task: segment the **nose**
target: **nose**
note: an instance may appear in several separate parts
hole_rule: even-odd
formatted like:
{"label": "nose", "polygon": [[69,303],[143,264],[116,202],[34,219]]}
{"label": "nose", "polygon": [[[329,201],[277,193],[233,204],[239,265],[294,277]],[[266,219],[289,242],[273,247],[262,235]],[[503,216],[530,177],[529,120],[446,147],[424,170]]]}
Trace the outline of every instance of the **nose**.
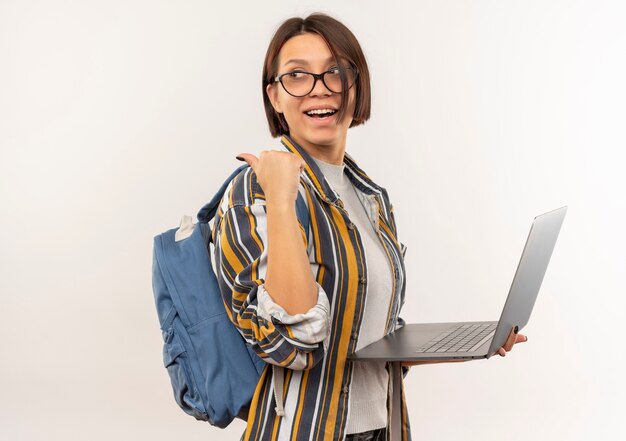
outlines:
{"label": "nose", "polygon": [[316,78],[315,81],[314,86],[312,90],[309,94],[311,96],[328,96],[332,95],[332,92],[327,88],[322,80],[322,78]]}

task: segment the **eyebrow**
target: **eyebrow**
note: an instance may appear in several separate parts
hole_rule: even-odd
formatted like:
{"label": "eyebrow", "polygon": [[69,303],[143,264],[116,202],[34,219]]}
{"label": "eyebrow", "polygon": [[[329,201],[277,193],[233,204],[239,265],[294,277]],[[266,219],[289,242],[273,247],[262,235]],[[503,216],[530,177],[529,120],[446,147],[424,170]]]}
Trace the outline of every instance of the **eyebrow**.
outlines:
{"label": "eyebrow", "polygon": [[[287,61],[286,60],[285,65],[292,63],[297,64],[306,64],[310,63],[306,60],[302,59],[291,59]],[[334,58],[331,56],[325,60],[326,63],[330,63],[330,62],[334,61]]]}

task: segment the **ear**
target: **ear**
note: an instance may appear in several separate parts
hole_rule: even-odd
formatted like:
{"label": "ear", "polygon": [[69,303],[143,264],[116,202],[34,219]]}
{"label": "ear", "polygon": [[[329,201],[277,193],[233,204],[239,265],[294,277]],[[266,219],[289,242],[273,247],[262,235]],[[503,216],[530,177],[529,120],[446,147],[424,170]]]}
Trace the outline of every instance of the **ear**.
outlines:
{"label": "ear", "polygon": [[282,113],[280,102],[278,96],[278,88],[276,87],[276,83],[271,83],[273,84],[268,84],[266,87],[266,92],[271,103],[274,109],[277,113]]}

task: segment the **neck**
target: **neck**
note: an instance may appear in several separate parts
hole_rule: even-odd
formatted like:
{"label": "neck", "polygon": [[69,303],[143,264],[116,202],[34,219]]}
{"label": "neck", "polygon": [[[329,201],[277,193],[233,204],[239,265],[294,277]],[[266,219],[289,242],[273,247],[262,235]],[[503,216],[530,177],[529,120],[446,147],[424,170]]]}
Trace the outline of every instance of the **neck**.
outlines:
{"label": "neck", "polygon": [[346,140],[345,136],[335,144],[324,145],[314,144],[300,138],[296,135],[290,135],[293,140],[300,146],[311,156],[321,161],[331,164],[339,165],[343,164],[344,158]]}

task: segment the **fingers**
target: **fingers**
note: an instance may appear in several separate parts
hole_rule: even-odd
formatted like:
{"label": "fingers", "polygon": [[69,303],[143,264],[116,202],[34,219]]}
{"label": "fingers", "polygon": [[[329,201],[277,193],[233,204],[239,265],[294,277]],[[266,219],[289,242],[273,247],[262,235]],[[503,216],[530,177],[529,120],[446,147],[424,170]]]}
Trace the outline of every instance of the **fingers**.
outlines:
{"label": "fingers", "polygon": [[514,344],[520,343],[528,341],[527,335],[519,334],[517,332],[517,327],[512,329],[508,339],[504,346],[498,349],[497,354],[504,357],[508,351],[512,349]]}
{"label": "fingers", "polygon": [[512,328],[508,337],[503,347],[506,352],[510,351],[515,343],[516,342],[518,329],[517,326],[513,328]]}

